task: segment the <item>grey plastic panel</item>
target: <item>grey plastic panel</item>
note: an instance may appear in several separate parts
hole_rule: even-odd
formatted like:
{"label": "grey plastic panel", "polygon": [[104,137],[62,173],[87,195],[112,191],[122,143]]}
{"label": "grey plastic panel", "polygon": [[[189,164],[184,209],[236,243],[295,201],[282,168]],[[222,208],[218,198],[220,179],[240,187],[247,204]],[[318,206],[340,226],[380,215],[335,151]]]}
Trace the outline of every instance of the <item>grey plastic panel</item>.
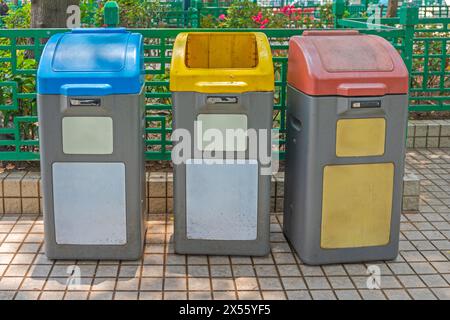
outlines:
{"label": "grey plastic panel", "polygon": [[237,163],[233,161],[228,161],[223,164],[208,164],[201,160],[188,160],[186,164],[186,197],[187,239],[222,240],[255,240],[257,236],[258,174],[258,164],[256,160],[249,160],[244,163]]}
{"label": "grey plastic panel", "polygon": [[[408,99],[407,95],[390,95],[374,97],[309,96],[288,85],[287,104],[287,125],[284,209],[283,227],[286,237],[298,254],[303,263],[316,265],[321,264],[346,263],[394,259],[398,253],[404,165],[407,117],[408,111],[407,105]],[[389,244],[381,246],[325,249],[320,247],[322,216],[323,173],[325,166],[372,163],[394,163],[394,178],[390,238]],[[386,118],[386,138],[385,153],[381,156],[349,157],[336,157],[336,128],[338,119],[362,119],[378,118]],[[377,108],[352,108],[353,102],[378,101],[381,106]]]}
{"label": "grey plastic panel", "polygon": [[[270,175],[261,175],[260,169],[264,165],[259,157],[253,159],[248,149],[244,152],[235,151],[228,152],[228,156],[232,155],[236,158],[257,160],[258,168],[258,182],[254,190],[257,194],[256,238],[249,240],[226,240],[192,239],[193,234],[208,238],[221,237],[229,239],[231,237],[241,237],[242,231],[232,235],[230,230],[226,230],[227,234],[221,234],[217,231],[208,231],[209,235],[193,233],[193,226],[188,227],[189,212],[187,207],[190,189],[198,187],[195,183],[188,182],[187,163],[174,164],[174,248],[176,253],[185,254],[238,255],[252,255],[256,256],[267,255],[270,251],[270,221],[269,217],[270,199]],[[219,97],[226,99],[230,97],[230,93],[218,93],[210,94],[191,92],[173,92],[173,130],[182,129],[188,130],[192,138],[196,132],[195,122],[207,115],[208,120],[223,120],[222,115],[228,115],[227,119],[240,115],[239,119],[247,119],[246,127],[253,130],[268,129],[272,128],[273,102],[273,92],[250,92],[231,95],[235,98],[233,103],[221,103]],[[220,200],[227,202],[219,206],[209,199],[198,203],[203,217],[208,213],[217,217],[223,209],[230,210],[234,194],[229,193]],[[224,173],[217,173],[212,169],[211,175],[217,175],[221,178],[208,178],[203,187],[203,193],[212,188],[225,194],[230,182],[223,179]],[[191,158],[211,159],[213,155],[203,152],[193,143],[191,147]],[[238,124],[219,121],[219,126],[212,121],[212,127],[234,127]],[[271,150],[271,139],[270,134],[259,143],[266,146],[266,150]],[[238,179],[239,174],[233,169],[232,176],[225,179]],[[223,229],[230,228],[231,223],[229,220]],[[242,194],[243,198],[248,199],[248,194]],[[243,122],[239,127],[244,127]],[[190,233],[188,237],[188,228]]]}
{"label": "grey plastic panel", "polygon": [[[45,254],[49,259],[92,260],[133,260],[138,259],[142,256],[145,237],[145,217],[147,205],[145,198],[146,191],[144,149],[145,100],[143,89],[139,95],[113,95],[97,97],[85,96],[70,97],[55,95],[38,95],[39,136],[40,140],[44,227],[45,235]],[[55,224],[53,163],[123,163],[125,170],[124,182],[125,186],[126,206],[126,242],[122,244],[61,244],[57,242],[56,235],[59,228]],[[63,152],[63,119],[72,117],[89,118],[111,118],[113,123],[112,138],[112,154],[67,154]],[[70,102],[74,99],[93,99],[98,101],[98,106],[80,106],[74,107]],[[110,221],[104,218],[106,222],[98,229],[102,233],[106,232],[103,228],[108,230]],[[85,199],[91,201],[95,195],[89,193]],[[108,201],[116,201],[113,194]],[[123,242],[116,239],[115,242]]]}
{"label": "grey plastic panel", "polygon": [[125,171],[125,165],[121,163],[73,163],[53,163],[53,178],[54,212],[56,236],[56,243],[61,244],[86,245],[124,245],[127,239],[126,224]]}

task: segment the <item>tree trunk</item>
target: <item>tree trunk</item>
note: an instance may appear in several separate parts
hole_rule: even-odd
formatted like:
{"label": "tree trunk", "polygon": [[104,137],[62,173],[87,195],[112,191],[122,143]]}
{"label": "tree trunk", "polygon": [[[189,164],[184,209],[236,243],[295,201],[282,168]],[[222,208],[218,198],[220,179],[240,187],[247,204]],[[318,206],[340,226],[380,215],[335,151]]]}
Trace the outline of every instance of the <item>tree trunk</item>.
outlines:
{"label": "tree trunk", "polygon": [[71,5],[79,5],[81,0],[31,0],[31,28],[66,28],[66,26],[68,15],[66,12],[68,7]]}
{"label": "tree trunk", "polygon": [[387,12],[387,17],[395,17],[397,16],[398,4],[398,0],[389,0],[389,2]]}

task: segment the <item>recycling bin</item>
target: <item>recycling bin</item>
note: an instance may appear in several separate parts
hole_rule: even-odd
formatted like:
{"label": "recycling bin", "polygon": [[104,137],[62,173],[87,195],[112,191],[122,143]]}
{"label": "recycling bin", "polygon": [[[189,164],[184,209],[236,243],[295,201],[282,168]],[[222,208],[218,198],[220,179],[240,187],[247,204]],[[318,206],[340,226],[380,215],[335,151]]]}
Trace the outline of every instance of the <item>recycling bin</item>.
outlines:
{"label": "recycling bin", "polygon": [[360,34],[356,31],[310,31],[290,39],[289,47],[288,78],[287,146],[285,181],[284,233],[305,264],[324,264],[394,259],[398,253],[399,231],[402,197],[402,182],[404,171],[405,145],[408,108],[408,72],[401,57],[389,42],[378,36]]}
{"label": "recycling bin", "polygon": [[52,259],[120,259],[127,260],[138,259],[142,253],[145,236],[144,218],[146,211],[145,195],[144,138],[144,107],[143,42],[141,35],[128,32],[120,28],[106,29],[76,29],[70,32],[52,36],[46,45],[41,58],[37,76],[39,128],[45,239],[45,254]]}
{"label": "recycling bin", "polygon": [[[269,251],[269,241],[270,161],[266,161],[271,155],[271,135],[274,92],[274,74],[270,46],[265,35],[261,33],[238,32],[210,33],[180,33],[175,40],[171,66],[170,85],[173,101],[173,139],[175,143],[172,155],[174,166],[174,246],[177,253],[224,255],[266,255]],[[211,145],[208,136],[215,134],[219,143]],[[253,151],[257,145],[267,157],[263,157]],[[231,131],[235,138],[227,138]],[[258,138],[252,138],[257,133]]]}

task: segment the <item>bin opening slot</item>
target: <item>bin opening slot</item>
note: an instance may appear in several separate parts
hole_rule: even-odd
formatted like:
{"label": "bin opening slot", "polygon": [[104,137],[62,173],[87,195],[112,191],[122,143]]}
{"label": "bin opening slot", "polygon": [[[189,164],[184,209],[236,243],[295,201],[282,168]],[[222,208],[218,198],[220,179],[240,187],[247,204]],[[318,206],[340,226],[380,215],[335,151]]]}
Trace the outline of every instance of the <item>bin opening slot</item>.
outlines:
{"label": "bin opening slot", "polygon": [[381,101],[379,100],[372,100],[370,101],[352,101],[351,104],[351,108],[359,109],[360,108],[381,108]]}
{"label": "bin opening slot", "polygon": [[70,99],[70,106],[75,107],[97,107],[101,106],[101,99]]}
{"label": "bin opening slot", "polygon": [[209,34],[200,33],[198,34],[189,34],[187,39],[185,64],[189,68],[205,68],[209,69],[228,68],[255,68],[258,63],[257,43],[255,35],[246,33],[240,34],[221,34],[217,33]]}
{"label": "bin opening slot", "polygon": [[238,97],[234,96],[208,96],[206,100],[207,104],[237,104],[239,100],[238,101]]}

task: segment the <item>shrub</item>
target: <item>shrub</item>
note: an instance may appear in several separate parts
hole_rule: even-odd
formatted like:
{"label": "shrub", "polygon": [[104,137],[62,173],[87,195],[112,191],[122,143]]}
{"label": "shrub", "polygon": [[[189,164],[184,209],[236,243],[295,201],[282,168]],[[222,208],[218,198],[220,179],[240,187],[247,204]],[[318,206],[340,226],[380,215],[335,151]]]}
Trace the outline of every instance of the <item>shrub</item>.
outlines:
{"label": "shrub", "polygon": [[32,4],[28,3],[17,9],[15,10],[10,10],[8,16],[7,14],[4,18],[3,16],[4,27],[8,29],[17,29],[30,28],[31,24],[31,5]]}

